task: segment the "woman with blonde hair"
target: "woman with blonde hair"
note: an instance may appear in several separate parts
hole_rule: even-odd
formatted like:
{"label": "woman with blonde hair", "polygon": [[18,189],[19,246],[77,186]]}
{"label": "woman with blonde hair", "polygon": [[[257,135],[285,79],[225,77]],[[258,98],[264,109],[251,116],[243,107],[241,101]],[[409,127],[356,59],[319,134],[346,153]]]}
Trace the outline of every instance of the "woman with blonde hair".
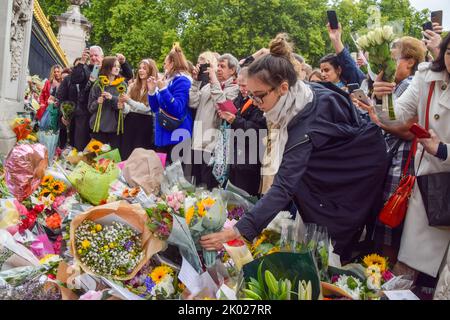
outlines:
{"label": "woman with blonde hair", "polygon": [[124,112],[126,115],[124,123],[124,133],[121,144],[122,157],[124,161],[128,158],[135,148],[154,149],[154,118],[148,103],[148,93],[147,80],[151,77],[156,77],[158,72],[155,61],[151,59],[143,59],[139,64],[139,68],[132,83],[129,87],[128,93],[123,95],[119,98],[119,102],[124,104]]}
{"label": "woman with blonde hair", "polygon": [[62,67],[59,65],[55,65],[51,67],[51,68],[48,80],[45,83],[40,95],[39,100],[40,107],[36,114],[36,118],[40,121],[47,108],[49,103],[48,101],[51,95],[54,99],[56,97],[56,93],[59,86],[62,81]]}
{"label": "woman with blonde hair", "polygon": [[[162,152],[167,154],[167,158],[169,163],[177,159],[172,159],[172,150],[175,145],[190,137],[192,132],[192,117],[188,106],[189,100],[189,91],[191,86],[192,80],[189,74],[189,66],[181,47],[176,42],[164,61],[164,77],[152,76],[147,80],[148,90],[148,99],[149,105],[155,116],[155,138],[154,140],[157,151]],[[177,134],[173,133],[177,130]]]}

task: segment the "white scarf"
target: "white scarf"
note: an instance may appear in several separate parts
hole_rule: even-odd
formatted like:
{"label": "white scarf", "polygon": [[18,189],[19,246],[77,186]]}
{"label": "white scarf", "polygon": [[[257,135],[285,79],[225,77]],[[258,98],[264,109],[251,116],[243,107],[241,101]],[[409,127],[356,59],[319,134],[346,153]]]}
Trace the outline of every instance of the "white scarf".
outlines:
{"label": "white scarf", "polygon": [[[271,186],[280,166],[285,148],[288,138],[288,133],[287,128],[290,121],[309,103],[313,100],[313,93],[311,88],[302,81],[300,79],[294,86],[290,88],[288,93],[280,98],[274,107],[269,111],[264,114],[266,118],[269,131],[268,136],[263,140],[266,147],[262,164],[261,172],[262,178],[261,193],[265,194]],[[269,137],[271,141],[270,146],[271,151],[267,146]]]}

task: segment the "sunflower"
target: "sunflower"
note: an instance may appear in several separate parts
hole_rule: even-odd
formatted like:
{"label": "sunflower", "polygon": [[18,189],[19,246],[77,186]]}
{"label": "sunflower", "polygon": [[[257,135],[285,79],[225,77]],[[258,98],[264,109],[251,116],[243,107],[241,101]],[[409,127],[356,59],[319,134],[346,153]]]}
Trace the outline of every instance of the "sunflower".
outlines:
{"label": "sunflower", "polygon": [[126,89],[127,89],[125,84],[124,83],[120,83],[116,88],[119,93],[120,94],[121,94],[125,93]]}
{"label": "sunflower", "polygon": [[45,175],[47,176],[44,176],[41,182],[42,187],[43,186],[47,186],[52,183],[54,179],[53,176],[49,175]]}
{"label": "sunflower", "polygon": [[52,191],[48,188],[43,188],[40,193],[39,195],[42,197],[47,197],[51,195],[52,193]]}
{"label": "sunflower", "polygon": [[194,207],[190,207],[187,211],[185,217],[187,225],[189,225],[193,217],[195,212]]}
{"label": "sunflower", "polygon": [[173,273],[173,271],[170,267],[166,266],[158,266],[160,267],[156,267],[151,273],[150,276],[153,282],[156,284],[160,283],[164,278],[165,276],[174,274]]}
{"label": "sunflower", "polygon": [[112,86],[116,86],[120,84],[125,81],[125,78],[121,77],[120,77],[116,79],[109,84]]}
{"label": "sunflower", "polygon": [[103,86],[106,86],[110,84],[108,77],[104,76],[100,76],[99,78],[100,82]]}
{"label": "sunflower", "polygon": [[383,271],[387,270],[387,262],[386,258],[382,257],[377,254],[370,254],[372,255],[365,256],[363,260],[364,265],[367,267],[369,267],[373,265],[377,265],[380,269],[380,272],[385,272]]}
{"label": "sunflower", "polygon": [[261,234],[252,246],[255,249],[259,247],[266,239],[267,241],[267,236],[265,234]]}
{"label": "sunflower", "polygon": [[89,143],[86,147],[87,151],[92,152],[99,153],[101,150],[102,145],[103,147],[103,143],[94,139],[89,142]]}
{"label": "sunflower", "polygon": [[53,181],[49,186],[50,189],[52,190],[53,194],[59,195],[63,193],[64,192],[66,188],[65,184],[61,181]]}

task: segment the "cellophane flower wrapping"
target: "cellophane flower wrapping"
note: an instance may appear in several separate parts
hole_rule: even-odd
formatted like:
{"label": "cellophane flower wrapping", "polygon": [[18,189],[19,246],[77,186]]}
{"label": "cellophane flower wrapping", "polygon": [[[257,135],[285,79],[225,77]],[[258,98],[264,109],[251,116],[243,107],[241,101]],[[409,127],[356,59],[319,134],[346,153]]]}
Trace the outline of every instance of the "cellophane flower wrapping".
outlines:
{"label": "cellophane flower wrapping", "polygon": [[102,201],[106,201],[109,196],[109,192],[110,184],[118,178],[119,174],[119,170],[115,164],[111,163],[108,167],[105,172],[101,172],[82,161],[78,163],[74,171],[69,174],[69,180],[83,198],[94,205],[99,205]]}
{"label": "cellophane flower wrapping", "polygon": [[48,152],[48,161],[50,165],[54,162],[53,161],[56,149],[58,145],[59,137],[59,133],[60,132],[56,133],[52,131],[38,131],[38,134],[37,132],[39,142],[43,144],[47,148]]}
{"label": "cellophane flower wrapping", "polygon": [[115,280],[127,280],[132,279],[154,254],[166,248],[166,243],[152,235],[146,225],[148,217],[140,205],[136,204],[132,205],[124,201],[120,201],[100,206],[94,207],[90,209],[86,212],[77,216],[71,221],[70,228],[70,248],[76,262],[85,272],[91,275],[99,276],[87,266],[81,262],[80,257],[77,251],[75,237],[75,233],[78,227],[82,224],[84,220],[90,220],[94,222],[101,221],[105,219],[118,222],[125,221],[127,225],[131,226],[135,231],[139,233],[140,241],[144,255],[140,262],[129,274],[110,277]]}

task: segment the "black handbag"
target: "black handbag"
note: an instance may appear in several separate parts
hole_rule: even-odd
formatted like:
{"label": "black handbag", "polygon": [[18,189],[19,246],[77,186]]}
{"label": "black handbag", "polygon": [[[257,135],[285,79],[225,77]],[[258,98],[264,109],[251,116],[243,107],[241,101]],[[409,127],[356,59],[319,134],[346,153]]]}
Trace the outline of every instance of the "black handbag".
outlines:
{"label": "black handbag", "polygon": [[158,116],[158,122],[160,126],[169,131],[173,131],[180,127],[181,125],[184,121],[187,116],[187,114],[181,119],[176,118],[163,111],[160,107]]}
{"label": "black handbag", "polygon": [[427,215],[430,227],[450,227],[450,172],[442,172],[439,173],[421,176],[417,176],[417,181],[422,197],[423,202]]}
{"label": "black handbag", "polygon": [[[441,172],[427,175],[417,176],[417,182],[430,226],[435,227],[450,228],[450,172]],[[429,126],[429,117],[430,101],[434,90],[435,82],[433,81],[430,86],[430,90],[428,100],[429,102],[427,106],[425,120],[425,128],[428,132]]]}

